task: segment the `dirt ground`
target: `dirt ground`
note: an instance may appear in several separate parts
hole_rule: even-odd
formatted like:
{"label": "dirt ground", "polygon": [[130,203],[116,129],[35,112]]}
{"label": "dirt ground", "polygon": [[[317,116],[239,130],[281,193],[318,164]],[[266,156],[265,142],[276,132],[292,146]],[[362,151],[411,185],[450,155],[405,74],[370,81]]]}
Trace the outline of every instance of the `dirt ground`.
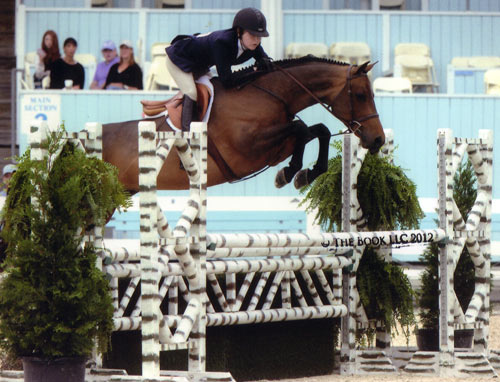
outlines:
{"label": "dirt ground", "polygon": [[[293,379],[280,379],[279,382],[367,382],[455,382],[459,381],[478,382],[488,380],[499,381],[499,378],[480,378],[476,377],[460,378],[427,377],[419,376],[411,376],[407,374],[381,375],[373,375],[365,376],[361,375],[349,376],[342,376],[337,373],[332,375],[327,375],[310,377]],[[490,318],[490,327],[489,348],[493,350],[500,350],[500,312],[495,312]],[[393,339],[393,346],[406,346],[406,338],[401,335]],[[415,336],[411,335],[410,338],[409,346],[416,346]],[[267,380],[261,380],[253,382],[267,382]]]}
{"label": "dirt ground", "polygon": [[[309,377],[292,379],[280,379],[279,382],[370,382],[457,382],[465,380],[468,382],[483,382],[486,380],[499,381],[499,379],[490,377],[486,378],[471,377],[465,378],[450,378],[434,377],[412,376],[405,374],[384,375],[354,376],[342,376],[338,374],[326,375]],[[500,312],[496,312],[490,318],[490,335],[489,348],[493,350],[500,350]],[[22,365],[19,361],[5,360],[0,358],[0,369],[22,369]],[[406,338],[401,335],[393,339],[393,346],[406,346]],[[415,336],[411,335],[410,338],[409,346],[416,346],[415,340]],[[268,382],[268,380],[260,380],[252,382]],[[8,363],[2,365],[2,361]]]}

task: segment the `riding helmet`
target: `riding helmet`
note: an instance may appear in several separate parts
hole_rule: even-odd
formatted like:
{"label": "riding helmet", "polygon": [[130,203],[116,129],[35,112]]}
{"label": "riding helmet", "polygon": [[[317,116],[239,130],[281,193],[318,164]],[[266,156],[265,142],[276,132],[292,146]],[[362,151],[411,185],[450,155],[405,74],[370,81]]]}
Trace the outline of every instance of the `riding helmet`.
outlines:
{"label": "riding helmet", "polygon": [[238,11],[234,18],[233,23],[233,28],[239,27],[249,32],[253,35],[260,37],[268,37],[269,34],[266,28],[266,19],[262,12],[258,9],[249,7],[250,8],[245,8]]}

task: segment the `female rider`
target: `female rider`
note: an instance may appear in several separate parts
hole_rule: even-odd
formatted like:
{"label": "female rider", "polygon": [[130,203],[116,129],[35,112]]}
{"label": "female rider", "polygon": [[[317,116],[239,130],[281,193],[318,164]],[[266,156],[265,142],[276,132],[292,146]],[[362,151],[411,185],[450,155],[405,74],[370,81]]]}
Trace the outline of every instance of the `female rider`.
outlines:
{"label": "female rider", "polygon": [[253,8],[244,8],[235,15],[231,29],[215,31],[207,34],[188,36],[182,35],[175,38],[170,46],[166,48],[167,57],[166,66],[180,89],[184,95],[182,118],[182,130],[188,131],[190,123],[196,116],[196,106],[197,96],[195,80],[209,72],[210,67],[216,66],[219,78],[225,88],[235,85],[230,66],[242,63],[253,57],[259,66],[268,68],[270,64],[270,59],[261,46],[261,37],[269,37],[266,27],[266,19],[260,10]]}

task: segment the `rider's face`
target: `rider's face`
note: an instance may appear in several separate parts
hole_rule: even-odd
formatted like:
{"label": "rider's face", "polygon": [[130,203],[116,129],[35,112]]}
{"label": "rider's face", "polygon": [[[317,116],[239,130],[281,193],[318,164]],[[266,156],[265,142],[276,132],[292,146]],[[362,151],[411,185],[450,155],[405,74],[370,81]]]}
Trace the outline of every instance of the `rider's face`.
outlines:
{"label": "rider's face", "polygon": [[261,41],[261,37],[252,35],[249,31],[244,31],[241,37],[241,41],[243,46],[245,49],[254,50],[260,45]]}

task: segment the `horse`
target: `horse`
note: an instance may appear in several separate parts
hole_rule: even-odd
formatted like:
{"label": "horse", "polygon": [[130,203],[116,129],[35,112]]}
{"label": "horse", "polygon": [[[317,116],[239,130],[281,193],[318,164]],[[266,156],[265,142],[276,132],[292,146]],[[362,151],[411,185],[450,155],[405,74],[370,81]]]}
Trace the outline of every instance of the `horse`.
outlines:
{"label": "horse", "polygon": [[[375,64],[367,62],[358,66],[310,56],[300,58],[275,61],[271,70],[262,72],[250,67],[236,72],[243,81],[238,87],[225,89],[215,76],[212,80],[215,96],[208,125],[209,151],[208,160],[207,187],[244,178],[271,166],[275,166],[291,156],[289,165],[281,169],[276,176],[275,185],[280,188],[289,183],[295,178],[294,185],[298,188],[311,183],[321,174],[327,170],[330,131],[322,122],[308,127],[302,120],[293,118],[298,112],[319,102],[348,127],[344,133],[354,133],[360,140],[361,146],[375,154],[385,142],[384,132],[375,107],[374,96],[367,74]],[[112,164],[118,168],[120,181],[131,194],[139,192],[138,175],[138,120],[103,125],[103,160]],[[157,179],[157,189],[162,190],[188,189],[189,185],[188,178],[180,163],[178,155],[169,155]],[[305,145],[316,138],[320,141],[317,161],[312,169],[301,169]],[[154,121],[159,132],[170,129],[164,116],[150,119]]]}

